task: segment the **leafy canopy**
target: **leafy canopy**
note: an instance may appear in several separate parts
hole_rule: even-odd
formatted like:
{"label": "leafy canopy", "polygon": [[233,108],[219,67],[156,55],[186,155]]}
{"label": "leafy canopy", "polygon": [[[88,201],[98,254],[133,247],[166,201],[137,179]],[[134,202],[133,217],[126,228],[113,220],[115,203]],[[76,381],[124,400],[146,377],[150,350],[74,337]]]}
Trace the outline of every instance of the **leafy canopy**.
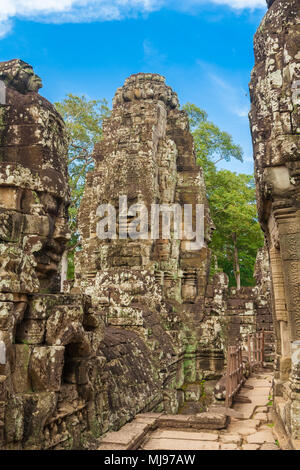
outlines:
{"label": "leafy canopy", "polygon": [[69,269],[68,276],[73,278],[74,263],[73,265],[74,250],[78,243],[77,220],[77,213],[84,190],[86,173],[94,167],[94,161],[92,157],[92,153],[95,143],[102,139],[102,125],[103,119],[109,116],[110,111],[106,100],[89,100],[84,96],[77,96],[69,93],[61,102],[55,103],[56,108],[63,118],[66,124],[69,144],[68,154],[69,181],[71,193],[71,204],[69,209],[70,225],[72,233],[69,249]]}
{"label": "leafy canopy", "polygon": [[[194,141],[197,162],[203,167],[211,214],[216,229],[213,234],[210,246],[215,261],[212,265],[212,273],[220,269],[228,274],[231,285],[235,285],[239,276],[242,285],[254,285],[253,272],[257,251],[263,244],[263,236],[257,218],[254,177],[249,175],[239,174],[226,170],[218,170],[216,164],[223,160],[229,162],[232,158],[243,162],[243,156],[241,146],[235,144],[231,136],[226,132],[222,131],[213,123],[209,121],[206,112],[193,104],[188,103],[182,107],[187,112]],[[235,259],[235,252],[238,257],[238,264]]]}

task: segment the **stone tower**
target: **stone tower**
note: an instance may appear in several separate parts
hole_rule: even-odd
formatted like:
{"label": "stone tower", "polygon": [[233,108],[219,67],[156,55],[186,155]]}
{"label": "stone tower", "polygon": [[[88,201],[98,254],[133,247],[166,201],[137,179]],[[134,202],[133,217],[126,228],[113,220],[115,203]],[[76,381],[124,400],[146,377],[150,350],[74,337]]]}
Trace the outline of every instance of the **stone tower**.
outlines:
{"label": "stone tower", "polygon": [[[83,286],[93,285],[100,271],[108,273],[116,270],[124,272],[131,270],[140,271],[144,270],[154,275],[156,280],[163,288],[165,299],[175,300],[181,303],[196,303],[204,298],[209,266],[209,257],[207,246],[212,228],[206,196],[205,185],[201,169],[196,163],[192,137],[190,133],[187,115],[179,107],[177,95],[166,85],[163,77],[155,74],[136,74],[127,79],[124,86],[117,90],[111,117],[104,122],[103,131],[103,140],[94,147],[95,170],[88,175],[86,188],[79,216],[79,229],[82,236],[82,252],[79,253],[76,272],[77,284]],[[172,227],[170,239],[164,239],[161,233],[153,241],[149,227],[146,235],[147,239],[142,240],[120,239],[119,235],[121,231],[129,227],[134,218],[133,213],[118,219],[120,207],[117,211],[117,240],[100,240],[97,236],[97,207],[101,204],[108,203],[115,207],[119,208],[119,196],[127,195],[128,206],[143,204],[150,215],[152,204],[168,205],[176,204],[181,208],[186,204],[204,206],[205,224],[205,238],[203,246],[196,250],[190,248],[190,241],[176,239]]]}
{"label": "stone tower", "polygon": [[7,252],[12,264],[6,264],[4,277],[0,273],[0,290],[11,292],[35,292],[41,288],[50,292],[55,288],[54,283],[62,253],[70,236],[67,221],[67,208],[69,204],[69,194],[66,157],[67,149],[67,142],[64,123],[52,104],[38,94],[38,89],[42,86],[40,78],[35,75],[30,65],[20,60],[13,60],[0,63],[0,79],[2,86],[2,101],[0,105],[1,121],[0,162],[1,167],[0,186],[1,253],[3,261]]}
{"label": "stone tower", "polygon": [[[219,316],[210,316],[205,325],[201,322],[205,316],[205,293],[207,288],[210,256],[207,245],[214,227],[210,218],[202,169],[196,163],[193,142],[186,113],[180,110],[177,96],[165,83],[165,79],[157,74],[140,74],[130,76],[122,88],[118,89],[114,98],[112,114],[103,124],[103,138],[94,148],[95,169],[87,175],[85,193],[80,207],[78,227],[82,238],[82,250],[77,253],[75,267],[75,288],[91,296],[93,308],[105,319],[106,328],[100,349],[107,360],[110,402],[122,404],[108,411],[118,423],[122,412],[124,416],[141,408],[143,403],[152,403],[158,400],[155,390],[163,391],[163,403],[159,398],[159,405],[172,412],[177,410],[184,392],[178,390],[185,381],[194,382],[205,376],[220,375],[224,359]],[[197,249],[191,249],[190,239],[177,239],[174,235],[175,229],[171,222],[171,239],[166,239],[160,230],[156,239],[151,236],[150,223],[143,239],[120,238],[120,234],[132,226],[137,215],[128,211],[125,216],[119,204],[119,196],[127,196],[128,210],[131,205],[142,205],[150,215],[154,204],[183,208],[186,203],[194,208],[198,204],[203,207],[204,223],[204,243]],[[100,239],[97,234],[100,216],[98,209],[101,204],[109,204],[116,209],[116,230],[111,239]],[[136,359],[135,367],[131,366],[124,355],[120,357],[120,344],[127,343],[126,338],[134,346],[133,337],[138,345],[142,339],[143,347],[139,346],[131,353]],[[145,369],[148,377],[142,379],[144,387],[129,387],[128,380],[129,374],[139,374],[143,377]],[[113,370],[115,361],[122,365],[119,369],[125,371],[117,388]],[[145,368],[140,368],[139,357],[144,357]],[[164,385],[155,378],[158,374]],[[123,406],[124,399],[131,406]],[[127,395],[132,390],[130,401]]]}
{"label": "stone tower", "polygon": [[298,0],[277,0],[269,3],[270,8],[257,31],[254,44],[255,56],[255,67],[252,73],[250,88],[252,106],[250,114],[254,153],[259,218],[266,236],[271,266],[273,302],[273,312],[277,343],[277,352],[275,383],[275,406],[287,429],[294,439],[300,439],[300,422],[299,405],[300,401],[299,374],[299,352],[292,354],[292,350],[299,350],[300,330],[300,138],[300,114],[299,110],[300,98],[300,28],[299,23],[300,5]]}
{"label": "stone tower", "polygon": [[86,413],[82,395],[88,396],[88,380],[77,376],[84,359],[86,374],[89,369],[86,361],[91,356],[90,343],[83,326],[84,312],[82,296],[60,295],[57,291],[57,274],[62,254],[70,237],[67,212],[70,197],[68,184],[67,161],[67,140],[64,122],[53,105],[37,93],[42,84],[30,65],[18,59],[0,63],[0,273],[0,448],[13,449],[29,448],[34,449],[51,448],[63,441],[73,440],[76,432],[69,422],[74,422],[74,415]]}

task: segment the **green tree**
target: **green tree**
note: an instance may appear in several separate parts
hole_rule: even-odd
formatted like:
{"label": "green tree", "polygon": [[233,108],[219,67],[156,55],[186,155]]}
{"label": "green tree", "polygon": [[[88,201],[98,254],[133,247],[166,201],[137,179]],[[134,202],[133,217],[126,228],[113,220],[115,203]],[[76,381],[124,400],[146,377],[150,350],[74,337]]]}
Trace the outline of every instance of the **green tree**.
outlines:
{"label": "green tree", "polygon": [[189,118],[190,126],[194,138],[194,142],[197,159],[205,171],[212,169],[214,172],[216,168],[216,164],[223,160],[227,161],[227,162],[234,158],[242,162],[243,160],[243,153],[241,147],[238,145],[234,144],[232,137],[226,132],[220,130],[215,124],[208,120],[207,113],[195,105],[190,103],[188,103],[183,106],[183,110],[187,112]]}
{"label": "green tree", "polygon": [[253,273],[257,250],[263,245],[263,236],[257,220],[257,215],[255,195],[255,188],[253,176],[237,174],[227,170],[218,170],[216,164],[223,160],[228,162],[233,158],[239,161],[243,161],[242,148],[234,143],[232,137],[227,133],[221,130],[213,123],[209,121],[206,113],[194,104],[188,103],[183,107],[189,117],[190,125],[194,140],[197,162],[203,167],[211,213],[216,229],[213,235],[211,245],[214,261],[212,265],[212,274],[217,270],[222,270],[229,275],[230,285],[253,285]]}
{"label": "green tree", "polygon": [[60,102],[55,103],[56,108],[62,116],[66,124],[69,144],[68,154],[69,181],[71,192],[71,203],[69,208],[70,226],[72,237],[68,249],[68,277],[72,278],[74,274],[74,251],[79,245],[77,227],[77,213],[84,190],[86,173],[94,167],[94,162],[92,153],[95,143],[102,139],[102,125],[103,119],[109,116],[110,111],[106,100],[88,100],[86,96],[78,96],[71,94],[67,94],[65,98]]}
{"label": "green tree", "polygon": [[263,235],[259,224],[257,220],[257,212],[255,194],[255,183],[252,175],[239,174],[226,170],[220,170],[210,175],[210,183],[212,188],[209,196],[211,213],[216,229],[213,234],[211,247],[214,255],[217,261],[217,266],[212,267],[213,270],[220,268],[229,275],[231,285],[236,284],[238,289],[243,285],[253,285],[254,281],[253,276],[253,270],[258,249],[263,245]]}

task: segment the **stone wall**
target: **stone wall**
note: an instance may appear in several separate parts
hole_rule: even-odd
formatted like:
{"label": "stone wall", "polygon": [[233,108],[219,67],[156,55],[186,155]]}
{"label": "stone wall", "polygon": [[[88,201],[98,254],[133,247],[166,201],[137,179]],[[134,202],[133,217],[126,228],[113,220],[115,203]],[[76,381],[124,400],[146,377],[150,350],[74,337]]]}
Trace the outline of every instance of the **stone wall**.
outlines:
{"label": "stone wall", "polygon": [[294,439],[300,439],[300,404],[298,366],[295,362],[298,356],[291,354],[291,343],[296,349],[300,336],[300,201],[299,195],[300,173],[299,134],[300,130],[299,109],[300,70],[299,61],[300,31],[299,22],[300,6],[298,0],[276,0],[268,3],[270,7],[255,36],[254,46],[255,56],[255,67],[252,73],[250,88],[252,106],[250,115],[254,152],[259,218],[266,237],[271,266],[273,316],[276,340],[275,407],[284,424],[287,431]]}
{"label": "stone wall", "polygon": [[266,246],[258,251],[254,273],[254,277],[256,281],[255,287],[241,287],[240,291],[234,287],[228,288],[228,277],[223,273],[215,275],[208,287],[205,302],[205,308],[209,316],[218,316],[222,318],[226,341],[226,346],[236,344],[237,339],[240,339],[246,351],[248,347],[247,345],[248,335],[263,330],[266,332],[266,360],[273,361],[274,346],[273,321],[271,309],[271,289],[270,268],[268,254]]}

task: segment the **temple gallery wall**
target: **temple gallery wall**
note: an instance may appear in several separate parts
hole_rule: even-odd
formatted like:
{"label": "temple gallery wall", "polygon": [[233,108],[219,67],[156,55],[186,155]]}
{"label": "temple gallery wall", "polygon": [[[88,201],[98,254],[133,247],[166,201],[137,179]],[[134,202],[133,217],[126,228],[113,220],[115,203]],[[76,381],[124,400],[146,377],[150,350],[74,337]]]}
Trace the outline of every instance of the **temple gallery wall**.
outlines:
{"label": "temple gallery wall", "polygon": [[300,6],[297,0],[279,1],[270,2],[270,8],[259,27],[254,40],[255,66],[252,73],[250,88],[252,105],[250,116],[254,153],[258,212],[262,228],[265,234],[271,269],[271,283],[272,309],[276,334],[276,366],[274,392],[276,413],[288,433],[294,439],[299,439],[300,435],[299,369],[300,333],[300,201],[299,197],[300,171],[299,137],[300,129],[299,113],[300,83],[300,31],[299,20]]}
{"label": "temple gallery wall", "polygon": [[[298,98],[294,88],[299,77],[299,6],[296,0],[274,1],[255,36],[255,64],[250,85],[252,105],[250,116],[253,139],[259,216],[267,245],[258,253],[255,271],[256,287],[228,288],[228,277],[222,272],[210,278],[210,241],[213,228],[202,169],[196,163],[193,140],[186,113],[181,111],[177,95],[159,74],[141,74],[131,75],[116,92],[111,115],[103,124],[103,139],[94,147],[95,168],[87,174],[86,185],[78,216],[78,225],[83,249],[75,254],[75,283],[62,291],[59,276],[62,257],[69,239],[68,208],[70,201],[67,166],[67,136],[64,122],[52,104],[40,95],[41,82],[30,65],[18,59],[0,63],[0,449],[71,449],[88,448],[109,430],[117,430],[141,411],[180,413],[187,406],[198,404],[204,379],[208,385],[208,395],[224,372],[227,347],[239,337],[243,340],[251,332],[274,329],[276,338],[275,407],[278,418],[292,439],[300,439],[300,345],[300,241],[299,194],[300,176]],[[100,239],[97,235],[97,209],[100,204],[117,205],[120,194],[127,194],[129,204],[143,204],[150,212],[151,204],[204,205],[204,245],[193,251],[187,239],[178,240],[172,230],[170,239],[163,238],[138,240],[126,239]],[[118,232],[132,222],[130,216],[117,225]],[[205,411],[207,404],[204,400],[197,412]]]}

